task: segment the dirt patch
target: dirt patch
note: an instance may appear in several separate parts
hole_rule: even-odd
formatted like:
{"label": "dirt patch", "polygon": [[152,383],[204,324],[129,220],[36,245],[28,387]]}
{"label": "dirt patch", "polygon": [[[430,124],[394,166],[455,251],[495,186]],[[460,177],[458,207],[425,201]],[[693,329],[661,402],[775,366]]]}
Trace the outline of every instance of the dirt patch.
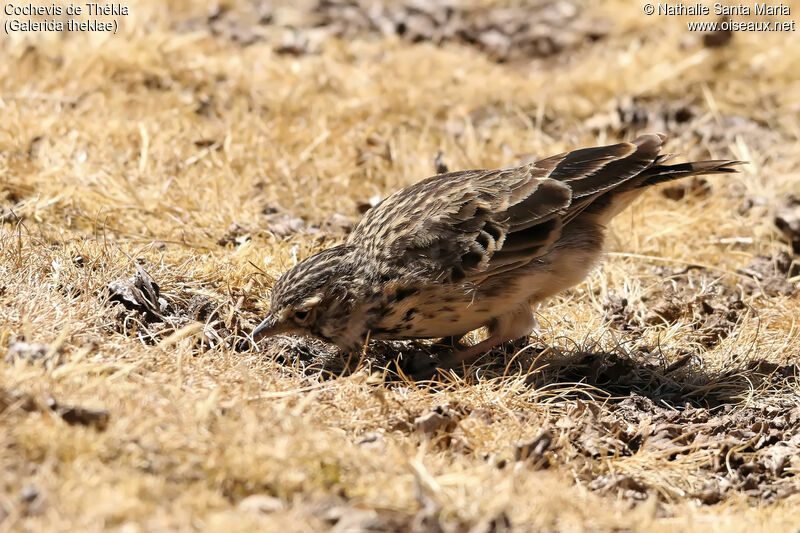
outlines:
{"label": "dirt patch", "polygon": [[266,39],[278,42],[273,46],[276,53],[290,55],[316,54],[321,52],[322,42],[331,37],[346,39],[395,36],[412,43],[429,42],[438,45],[456,43],[475,48],[497,62],[504,62],[551,56],[600,40],[608,34],[611,26],[609,20],[585,16],[586,9],[577,3],[563,0],[542,0],[504,7],[484,6],[479,3],[453,1],[429,2],[414,0],[372,2],[365,0],[319,0],[307,9],[295,8],[290,15],[278,14],[266,3],[258,2],[236,8],[217,4],[203,17],[190,18],[176,25],[176,31],[204,31],[245,47]]}
{"label": "dirt patch", "polygon": [[[760,149],[768,150],[770,146],[780,143],[781,134],[768,128],[758,121],[731,113],[720,114],[715,120],[708,120],[708,113],[700,101],[685,99],[666,100],[649,96],[629,96],[620,97],[612,109],[603,111],[589,118],[585,124],[591,131],[611,133],[622,138],[632,138],[644,132],[658,131],[667,132],[673,141],[680,139],[680,144],[684,145],[691,140],[707,149],[711,153],[722,156],[730,153],[730,140],[739,137],[747,138]],[[694,185],[684,185],[691,190],[705,197],[712,189],[703,180],[695,180]],[[676,200],[683,198],[684,194],[672,192],[671,188],[667,188],[667,197]]]}
{"label": "dirt patch", "polygon": [[748,294],[758,293],[767,296],[794,296],[797,292],[797,286],[788,279],[800,275],[800,266],[787,252],[780,252],[774,256],[766,255],[757,255],[748,266],[738,270],[738,273],[751,277],[753,281],[743,281],[743,287]]}
{"label": "dirt patch", "polygon": [[618,330],[633,334],[641,334],[647,326],[670,325],[682,320],[689,322],[693,330],[690,340],[697,342],[706,348],[711,348],[729,335],[736,325],[740,315],[748,309],[742,299],[743,291],[741,287],[731,286],[703,267],[691,266],[678,269],[657,266],[655,273],[664,280],[660,288],[644,297],[637,303],[611,294],[604,304],[606,318],[611,326]]}
{"label": "dirt patch", "polygon": [[[744,493],[755,503],[762,503],[789,496],[800,490],[796,477],[800,470],[800,409],[791,401],[780,407],[772,403],[737,409],[729,404],[713,409],[689,407],[677,410],[659,406],[649,399],[635,395],[606,409],[594,404],[580,402],[557,422],[556,426],[569,430],[568,441],[574,443],[574,451],[590,457],[659,456],[662,462],[680,461],[690,456],[702,457],[699,467],[706,481],[691,492],[691,496],[706,504],[717,503],[730,493]],[[641,477],[629,474],[601,476],[589,482],[590,488],[606,492],[612,491],[636,500],[644,498],[660,489],[643,472]]]}
{"label": "dirt patch", "polygon": [[430,42],[441,44],[453,42],[474,47],[499,62],[554,55],[600,39],[607,34],[609,25],[604,21],[581,17],[586,10],[574,2],[542,0],[504,8],[484,6],[455,1],[437,2],[404,1],[400,2],[372,2],[357,0],[320,0],[313,9],[317,25],[338,37],[349,39],[366,35],[396,35],[411,42]]}
{"label": "dirt patch", "polygon": [[179,21],[173,27],[178,32],[190,32],[207,31],[210,35],[222,38],[243,46],[248,46],[265,39],[265,32],[264,27],[269,25],[273,22],[272,10],[269,4],[265,2],[253,2],[243,8],[235,9],[232,5],[220,4],[212,5],[204,17],[194,17]]}
{"label": "dirt patch", "polygon": [[749,265],[738,270],[745,278],[738,281],[735,285],[727,282],[718,275],[701,266],[690,266],[677,269],[666,267],[657,267],[653,270],[663,281],[659,287],[635,303],[612,293],[604,303],[606,319],[612,328],[634,335],[642,333],[647,326],[671,325],[683,320],[691,324],[693,330],[690,340],[710,349],[732,333],[742,315],[748,312],[748,307],[744,300],[745,296],[767,297],[792,296],[797,293],[797,286],[789,279],[798,274],[798,265],[786,252],[757,256]]}
{"label": "dirt patch", "polygon": [[586,126],[596,131],[614,131],[623,136],[634,136],[641,131],[670,131],[673,137],[676,130],[682,131],[690,127],[699,118],[703,112],[700,107],[692,102],[684,101],[653,101],[644,97],[621,97],[612,110],[600,113],[589,119]]}

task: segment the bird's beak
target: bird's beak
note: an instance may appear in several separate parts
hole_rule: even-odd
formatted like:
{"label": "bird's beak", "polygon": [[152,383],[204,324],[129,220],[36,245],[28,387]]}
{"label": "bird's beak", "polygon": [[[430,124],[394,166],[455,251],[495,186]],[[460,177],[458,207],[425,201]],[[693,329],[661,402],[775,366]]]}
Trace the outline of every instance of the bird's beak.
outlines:
{"label": "bird's beak", "polygon": [[272,336],[289,331],[292,329],[291,325],[279,323],[277,319],[270,315],[265,319],[253,330],[252,335],[253,341],[258,341],[263,338]]}

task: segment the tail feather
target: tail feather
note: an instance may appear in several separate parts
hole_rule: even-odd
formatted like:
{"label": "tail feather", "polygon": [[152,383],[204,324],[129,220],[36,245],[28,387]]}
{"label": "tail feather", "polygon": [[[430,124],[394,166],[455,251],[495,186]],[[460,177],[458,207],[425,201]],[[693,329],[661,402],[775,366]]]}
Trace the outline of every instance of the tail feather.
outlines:
{"label": "tail feather", "polygon": [[745,161],[727,160],[709,160],[671,165],[657,165],[649,168],[640,175],[643,179],[638,183],[637,188],[641,188],[691,176],[721,173],[735,173],[739,170],[731,167],[746,163]]}
{"label": "tail feather", "polygon": [[644,192],[644,188],[654,185],[691,176],[703,175],[717,173],[735,173],[739,171],[734,166],[745,163],[741,161],[729,160],[711,160],[669,165],[661,165],[665,161],[672,158],[673,154],[662,154],[655,159],[654,165],[644,170],[633,179],[608,192],[590,200],[587,204],[580,207],[579,213],[585,211],[587,215],[595,217],[597,222],[606,224],[624,209],[636,198]]}
{"label": "tail feather", "polygon": [[563,218],[563,227],[569,225],[572,221],[585,216],[593,218],[596,223],[605,224],[625,208],[649,186],[691,176],[719,173],[734,173],[739,171],[734,167],[746,162],[733,160],[710,160],[668,165],[664,163],[674,158],[675,154],[659,153],[666,136],[659,133],[640,135],[629,143],[578,150],[557,156],[557,162],[548,177],[564,182],[572,189],[572,203]]}

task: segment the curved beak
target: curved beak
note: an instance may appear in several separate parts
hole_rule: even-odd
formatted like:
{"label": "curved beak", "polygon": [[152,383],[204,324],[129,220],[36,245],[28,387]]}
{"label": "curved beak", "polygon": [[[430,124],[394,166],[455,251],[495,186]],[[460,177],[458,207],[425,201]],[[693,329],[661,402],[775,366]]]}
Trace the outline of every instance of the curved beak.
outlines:
{"label": "curved beak", "polygon": [[253,330],[252,335],[253,341],[257,342],[261,339],[289,331],[293,328],[290,325],[279,323],[276,318],[270,315],[265,319]]}

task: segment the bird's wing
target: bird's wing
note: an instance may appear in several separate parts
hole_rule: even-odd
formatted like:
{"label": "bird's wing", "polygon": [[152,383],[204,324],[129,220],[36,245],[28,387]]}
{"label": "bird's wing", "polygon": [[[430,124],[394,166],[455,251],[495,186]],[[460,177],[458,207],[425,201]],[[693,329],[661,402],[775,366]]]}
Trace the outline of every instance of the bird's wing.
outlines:
{"label": "bird's wing", "polygon": [[517,268],[546,253],[557,240],[564,225],[600,195],[635,177],[656,161],[663,137],[654,134],[643,136],[632,142],[568,152],[517,168],[491,171],[479,170],[457,172],[430,177],[395,193],[368,212],[350,235],[348,242],[387,261],[407,269],[418,269],[443,281],[475,280],[496,273]]}

